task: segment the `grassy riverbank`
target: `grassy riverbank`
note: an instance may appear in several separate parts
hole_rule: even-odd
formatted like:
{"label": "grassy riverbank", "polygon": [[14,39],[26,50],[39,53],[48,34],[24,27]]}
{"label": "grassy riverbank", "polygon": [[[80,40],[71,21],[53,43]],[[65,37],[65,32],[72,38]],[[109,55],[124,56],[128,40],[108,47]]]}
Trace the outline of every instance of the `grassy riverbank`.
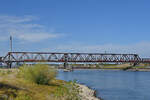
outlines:
{"label": "grassy riverbank", "polygon": [[[42,69],[39,70],[35,72],[32,70],[26,71],[24,74],[26,76],[20,75],[20,73],[23,74],[23,71],[25,70],[13,69],[0,69],[0,100],[80,100],[78,85],[77,87],[74,82],[67,82],[60,80],[55,79],[55,77],[51,77],[50,81],[47,81],[47,79],[43,80],[44,74],[40,71],[43,70],[43,66]],[[36,78],[36,81],[33,81],[29,79],[34,79],[32,78]],[[33,74],[32,73],[37,73],[41,75],[37,76],[36,76],[38,74]],[[35,75],[35,76],[31,77],[31,75]],[[47,73],[48,73],[48,71],[44,72]],[[30,71],[32,72],[30,73],[29,73]],[[44,83],[47,82],[49,83]],[[41,84],[42,83],[44,84]]]}

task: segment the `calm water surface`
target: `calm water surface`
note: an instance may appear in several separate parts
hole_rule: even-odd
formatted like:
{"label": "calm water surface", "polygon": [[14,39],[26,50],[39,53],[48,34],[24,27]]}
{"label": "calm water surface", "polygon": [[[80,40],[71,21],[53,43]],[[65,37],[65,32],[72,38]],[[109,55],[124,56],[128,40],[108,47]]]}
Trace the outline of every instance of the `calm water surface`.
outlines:
{"label": "calm water surface", "polygon": [[92,88],[93,89],[97,90],[97,96],[102,98],[105,100],[150,100],[150,72],[129,72],[123,71],[97,70],[76,70],[72,72],[63,72],[63,70],[59,70],[58,80],[59,79],[65,80],[67,81],[76,79],[80,83],[84,84]]}

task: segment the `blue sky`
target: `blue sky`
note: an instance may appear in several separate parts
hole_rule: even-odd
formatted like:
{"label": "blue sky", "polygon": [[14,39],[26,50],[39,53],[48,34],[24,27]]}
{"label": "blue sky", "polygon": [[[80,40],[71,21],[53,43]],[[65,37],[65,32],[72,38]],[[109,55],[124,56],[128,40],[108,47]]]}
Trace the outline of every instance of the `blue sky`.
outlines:
{"label": "blue sky", "polygon": [[150,57],[150,10],[150,0],[0,0],[0,56],[5,55],[9,50],[9,39],[10,33],[13,37],[13,51],[30,51],[67,52],[103,52],[105,51],[111,53],[137,53],[145,57]]}

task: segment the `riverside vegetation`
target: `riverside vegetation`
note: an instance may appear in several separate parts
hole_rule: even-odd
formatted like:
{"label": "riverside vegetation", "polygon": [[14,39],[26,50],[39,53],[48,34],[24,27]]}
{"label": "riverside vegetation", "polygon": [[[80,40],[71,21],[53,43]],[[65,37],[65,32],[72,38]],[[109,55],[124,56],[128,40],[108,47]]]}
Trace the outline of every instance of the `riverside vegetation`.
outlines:
{"label": "riverside vegetation", "polygon": [[57,80],[56,78],[57,74],[57,70],[46,65],[37,64],[29,67],[25,65],[21,67],[18,69],[0,69],[0,100],[81,100],[79,93],[80,92],[79,87],[80,86],[77,86],[75,82],[66,82],[61,80]]}

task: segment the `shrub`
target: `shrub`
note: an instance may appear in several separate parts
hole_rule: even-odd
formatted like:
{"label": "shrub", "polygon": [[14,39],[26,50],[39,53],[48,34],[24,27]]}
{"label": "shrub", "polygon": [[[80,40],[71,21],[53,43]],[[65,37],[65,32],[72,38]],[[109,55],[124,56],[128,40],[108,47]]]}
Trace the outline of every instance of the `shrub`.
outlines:
{"label": "shrub", "polygon": [[55,78],[57,74],[57,71],[53,68],[52,68],[47,65],[37,64],[38,65],[28,66],[25,65],[19,68],[19,76],[23,77],[24,79],[38,84],[47,85],[49,84],[51,80]]}

